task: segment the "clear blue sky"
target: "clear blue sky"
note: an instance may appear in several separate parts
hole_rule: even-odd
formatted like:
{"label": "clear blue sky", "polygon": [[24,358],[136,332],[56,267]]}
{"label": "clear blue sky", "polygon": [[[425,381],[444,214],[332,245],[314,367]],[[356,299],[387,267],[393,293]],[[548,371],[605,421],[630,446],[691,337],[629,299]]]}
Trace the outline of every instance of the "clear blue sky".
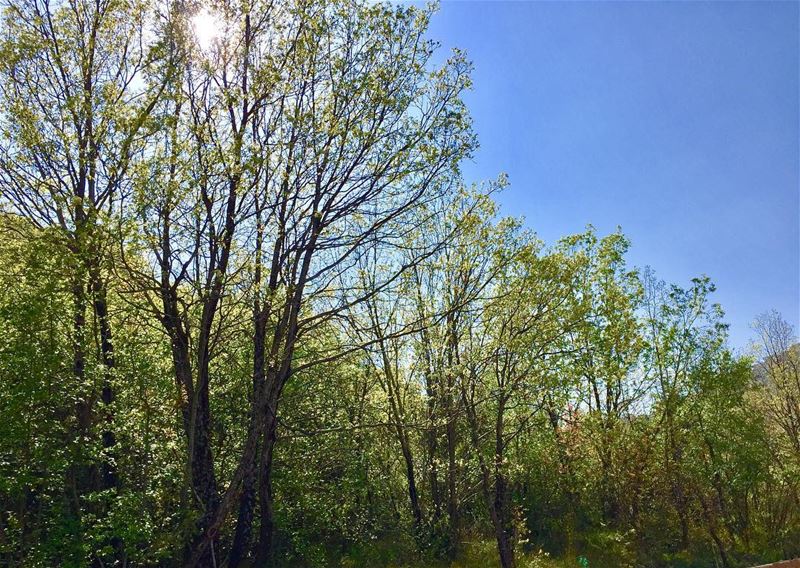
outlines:
{"label": "clear blue sky", "polygon": [[469,181],[494,178],[499,171],[508,173],[512,186],[498,197],[504,214],[525,216],[528,225],[549,243],[592,222],[604,234],[619,225],[632,240],[631,262],[638,266],[651,265],[662,279],[684,285],[695,275],[708,274],[717,285],[716,301],[722,304],[731,327],[731,345],[742,349],[752,334],[748,325],[758,313],[775,308],[797,327],[800,316],[800,128],[798,86],[800,16],[797,2],[445,2],[431,24],[430,37],[441,42],[444,52],[455,46],[463,48],[474,63],[474,89],[466,98],[481,145],[474,161],[464,166]]}

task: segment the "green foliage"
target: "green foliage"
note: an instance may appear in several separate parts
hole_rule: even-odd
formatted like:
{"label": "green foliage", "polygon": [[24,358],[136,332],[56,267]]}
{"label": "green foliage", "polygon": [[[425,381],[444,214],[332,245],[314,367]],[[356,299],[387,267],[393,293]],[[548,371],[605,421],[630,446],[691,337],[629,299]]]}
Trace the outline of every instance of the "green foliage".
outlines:
{"label": "green foliage", "polygon": [[589,568],[743,566],[800,554],[800,354],[792,329],[774,313],[758,318],[760,349],[751,357],[736,356],[727,345],[727,327],[710,278],[698,277],[682,288],[626,264],[630,243],[620,230],[601,237],[592,227],[548,246],[515,219],[499,217],[493,194],[508,185],[505,176],[482,186],[464,187],[459,165],[478,145],[462,95],[471,85],[469,61],[460,50],[440,59],[426,36],[433,8],[357,1],[212,3],[226,32],[214,46],[197,46],[184,3],[10,0],[5,7],[0,68],[0,561],[3,566],[289,566]]}

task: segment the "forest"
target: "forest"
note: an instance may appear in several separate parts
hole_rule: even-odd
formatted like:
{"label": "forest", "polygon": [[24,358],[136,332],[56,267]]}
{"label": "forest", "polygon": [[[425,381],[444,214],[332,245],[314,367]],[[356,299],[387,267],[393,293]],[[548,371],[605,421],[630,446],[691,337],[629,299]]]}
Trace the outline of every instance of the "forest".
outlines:
{"label": "forest", "polygon": [[[520,219],[500,216],[496,199],[509,180],[466,180],[461,168],[479,146],[463,96],[471,86],[471,63],[464,52],[443,53],[427,34],[436,7],[351,0],[217,0],[205,7],[190,0],[6,0],[0,47],[0,565],[11,567],[153,566],[218,567],[739,567],[800,556],[800,351],[791,325],[773,310],[755,319],[753,352],[744,355],[729,347],[725,318],[708,276],[677,284],[661,281],[653,269],[629,265],[630,241],[621,230],[601,235],[594,227],[547,244]],[[208,42],[196,34],[196,14],[213,17],[221,32]]]}

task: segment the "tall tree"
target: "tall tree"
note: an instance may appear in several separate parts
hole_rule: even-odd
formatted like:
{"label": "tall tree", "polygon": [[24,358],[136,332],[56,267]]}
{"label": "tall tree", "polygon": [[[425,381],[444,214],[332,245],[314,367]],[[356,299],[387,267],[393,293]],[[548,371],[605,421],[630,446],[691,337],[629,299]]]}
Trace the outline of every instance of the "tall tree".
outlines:
{"label": "tall tree", "polygon": [[[459,95],[469,83],[467,62],[457,53],[438,69],[431,68],[433,45],[423,38],[430,11],[351,2],[278,5],[268,3],[225,7],[220,14],[227,31],[207,54],[188,53],[181,83],[162,112],[176,118],[148,172],[160,181],[160,192],[142,191],[140,208],[157,263],[142,288],[158,294],[149,302],[171,338],[188,439],[194,489],[203,512],[191,562],[204,562],[234,504],[238,501],[237,533],[232,556],[233,564],[246,554],[257,494],[260,532],[254,554],[258,562],[267,562],[272,552],[272,468],[278,401],[291,373],[315,363],[294,361],[297,342],[374,292],[358,289],[350,270],[362,250],[378,241],[387,252],[402,246],[404,234],[415,226],[419,207],[436,207],[475,142]],[[247,288],[253,307],[253,376],[250,424],[227,489],[219,493],[208,433],[212,426],[209,367],[216,335],[222,331],[219,309],[234,280]],[[406,267],[401,265],[386,280],[395,281]],[[199,306],[199,320],[192,324],[194,304]]]}
{"label": "tall tree", "polygon": [[505,176],[479,191],[464,191],[444,215],[435,217],[418,237],[424,241],[443,243],[433,256],[415,266],[408,280],[406,294],[412,298],[411,308],[414,320],[422,323],[415,335],[415,369],[425,390],[426,412],[425,421],[426,465],[432,510],[430,521],[435,539],[441,540],[445,550],[451,557],[458,553],[462,508],[460,503],[464,474],[458,463],[464,459],[463,438],[459,433],[459,422],[463,422],[464,415],[459,383],[469,329],[477,320],[495,278],[508,260],[499,253],[501,239],[498,235],[504,230],[513,230],[514,222],[506,219],[495,228],[497,209],[490,196],[506,184]]}
{"label": "tall tree", "polygon": [[512,259],[500,274],[493,289],[493,299],[485,305],[479,321],[470,328],[469,360],[464,363],[464,375],[460,381],[462,398],[480,474],[480,483],[493,526],[501,564],[505,568],[516,566],[515,547],[516,535],[514,514],[510,500],[511,474],[509,455],[512,442],[530,426],[544,406],[547,393],[555,385],[560,358],[567,352],[566,334],[576,328],[583,318],[583,310],[571,292],[574,271],[581,264],[559,252],[545,253],[537,241],[524,242],[508,251]]}
{"label": "tall tree", "polygon": [[791,325],[782,318],[776,311],[763,314],[756,319],[754,328],[758,335],[758,353],[760,360],[756,368],[756,372],[764,387],[765,395],[764,400],[771,420],[779,426],[796,455],[800,458],[800,348]]}
{"label": "tall tree", "polygon": [[659,422],[657,428],[662,441],[663,465],[670,490],[672,503],[678,516],[680,527],[680,546],[685,549],[689,546],[689,531],[691,523],[691,501],[684,473],[685,434],[687,429],[681,414],[691,386],[691,376],[707,355],[721,349],[726,339],[726,326],[722,320],[722,312],[719,305],[710,303],[709,296],[716,288],[708,277],[694,278],[690,288],[686,289],[658,281],[649,270],[644,276],[645,295],[644,300],[645,311],[646,363],[654,381],[654,394],[659,407]]}
{"label": "tall tree", "polygon": [[586,407],[590,418],[584,425],[595,429],[592,439],[596,444],[602,474],[601,487],[603,515],[607,522],[617,523],[620,513],[620,453],[625,418],[641,410],[635,406],[645,396],[648,385],[637,374],[643,344],[637,313],[642,292],[637,272],[626,269],[624,258],[630,244],[619,231],[599,240],[592,229],[586,233],[563,239],[560,245],[583,259],[582,269],[576,273],[576,293],[584,305],[585,315],[581,322],[570,335],[574,363],[568,371],[580,375],[579,390],[582,394],[580,403]]}
{"label": "tall tree", "polygon": [[[88,455],[88,462],[73,471],[73,482],[79,495],[98,489],[114,489],[119,481],[114,458],[113,400],[116,364],[107,297],[110,252],[109,221],[128,189],[130,162],[142,149],[146,123],[160,92],[145,85],[141,76],[153,60],[152,43],[146,35],[148,5],[102,0],[70,0],[58,1],[22,0],[5,3],[0,96],[4,108],[0,136],[0,177],[3,183],[2,204],[38,228],[57,228],[56,238],[71,252],[70,273],[73,302],[73,374],[82,391],[76,406],[77,436],[91,439],[99,427],[102,450]],[[91,362],[89,308],[98,327],[102,379],[98,388],[86,371]],[[98,398],[104,407],[96,408]],[[76,503],[77,514],[82,504]]]}

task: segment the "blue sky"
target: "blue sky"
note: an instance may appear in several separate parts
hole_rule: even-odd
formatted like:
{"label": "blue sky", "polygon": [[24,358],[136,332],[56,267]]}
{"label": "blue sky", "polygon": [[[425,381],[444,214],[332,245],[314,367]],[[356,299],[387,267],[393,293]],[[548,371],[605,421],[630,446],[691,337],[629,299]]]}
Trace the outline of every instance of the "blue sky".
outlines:
{"label": "blue sky", "polygon": [[620,225],[633,242],[630,260],[636,266],[651,265],[662,279],[684,285],[695,275],[708,274],[717,285],[716,301],[721,302],[731,326],[731,345],[743,349],[752,335],[749,324],[756,315],[774,307],[797,327],[800,316],[800,128],[798,89],[800,4],[794,2],[460,2],[444,0],[430,27],[430,37],[441,42],[443,50],[461,47],[474,63],[474,89],[466,97],[482,147],[464,170],[468,181],[491,179],[506,171],[512,186],[499,196],[503,214],[525,216],[528,225],[548,242],[592,224],[603,234]]}

